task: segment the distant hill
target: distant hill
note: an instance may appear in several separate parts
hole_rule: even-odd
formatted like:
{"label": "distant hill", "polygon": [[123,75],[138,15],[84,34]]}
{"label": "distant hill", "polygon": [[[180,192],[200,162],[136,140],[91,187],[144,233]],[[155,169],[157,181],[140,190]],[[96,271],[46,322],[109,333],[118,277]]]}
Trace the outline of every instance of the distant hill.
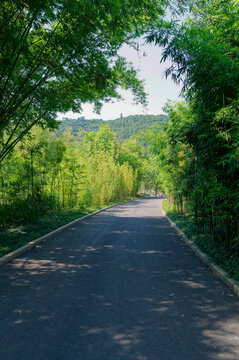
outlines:
{"label": "distant hill", "polygon": [[122,141],[134,135],[139,131],[152,127],[154,123],[166,122],[168,118],[166,115],[129,115],[131,116],[119,118],[114,120],[105,121],[100,119],[94,119],[88,120],[83,117],[77,119],[63,118],[60,124],[59,128],[59,132],[64,132],[67,128],[71,127],[74,135],[77,135],[80,130],[91,131],[98,131],[102,123],[107,123],[110,127],[117,135],[118,139]]}

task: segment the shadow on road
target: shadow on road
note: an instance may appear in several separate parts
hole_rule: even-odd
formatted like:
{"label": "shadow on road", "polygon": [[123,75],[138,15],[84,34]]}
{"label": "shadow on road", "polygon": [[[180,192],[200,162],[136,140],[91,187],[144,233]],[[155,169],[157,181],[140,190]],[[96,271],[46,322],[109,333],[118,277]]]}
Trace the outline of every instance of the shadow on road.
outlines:
{"label": "shadow on road", "polygon": [[117,360],[176,360],[239,359],[239,301],[192,253],[176,235],[163,216],[153,216],[151,210],[143,215],[135,210],[146,202],[150,204],[150,209],[158,207],[157,198],[145,198],[131,204],[122,204],[74,226],[0,270],[1,287],[0,304],[1,311],[0,356],[5,359],[30,359]]}

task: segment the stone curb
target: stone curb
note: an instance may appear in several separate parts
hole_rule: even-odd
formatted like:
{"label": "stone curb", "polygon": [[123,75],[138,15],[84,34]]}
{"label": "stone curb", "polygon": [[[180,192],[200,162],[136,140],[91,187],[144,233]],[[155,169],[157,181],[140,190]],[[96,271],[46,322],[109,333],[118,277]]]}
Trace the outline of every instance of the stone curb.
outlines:
{"label": "stone curb", "polygon": [[44,241],[45,241],[55,235],[70,227],[78,222],[85,220],[87,218],[97,214],[105,210],[118,205],[121,204],[132,201],[133,200],[129,200],[127,201],[111,205],[84,216],[80,218],[74,220],[56,229],[51,232],[46,234],[41,237],[36,239],[29,242],[25,245],[11,252],[0,258],[0,266],[1,266],[9,262],[21,254],[31,249],[39,244]]}
{"label": "stone curb", "polygon": [[201,260],[211,269],[213,273],[221,279],[230,289],[234,291],[235,294],[239,296],[239,287],[237,282],[233,279],[219,266],[205,253],[182,232],[171,219],[167,216],[163,210],[162,211],[163,213],[170,224],[184,241]]}

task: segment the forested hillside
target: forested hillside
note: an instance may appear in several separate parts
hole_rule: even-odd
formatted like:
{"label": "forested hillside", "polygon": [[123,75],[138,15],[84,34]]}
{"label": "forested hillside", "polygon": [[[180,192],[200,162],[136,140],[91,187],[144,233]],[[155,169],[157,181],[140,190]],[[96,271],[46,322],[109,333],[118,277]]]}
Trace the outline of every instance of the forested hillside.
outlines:
{"label": "forested hillside", "polygon": [[116,133],[119,140],[122,141],[130,137],[135,135],[138,131],[142,131],[151,127],[155,124],[164,123],[168,120],[166,115],[132,115],[124,118],[119,118],[114,120],[106,121],[95,119],[88,120],[83,117],[76,119],[69,119],[65,118],[60,122],[59,129],[60,134],[70,127],[72,130],[73,135],[77,135],[81,130],[88,131],[99,131],[101,124],[106,123],[108,124],[112,131]]}

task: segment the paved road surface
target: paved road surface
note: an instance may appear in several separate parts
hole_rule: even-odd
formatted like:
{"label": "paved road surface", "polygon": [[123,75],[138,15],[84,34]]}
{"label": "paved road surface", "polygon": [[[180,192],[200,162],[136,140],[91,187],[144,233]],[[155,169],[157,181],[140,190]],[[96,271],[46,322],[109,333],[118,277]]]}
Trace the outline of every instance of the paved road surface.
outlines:
{"label": "paved road surface", "polygon": [[162,199],[156,198],[146,198],[119,205],[83,221],[49,240],[36,249],[26,253],[11,263],[0,268],[0,359],[9,360],[182,360],[239,360],[239,299],[209,271],[175,233],[163,216],[160,208]]}

